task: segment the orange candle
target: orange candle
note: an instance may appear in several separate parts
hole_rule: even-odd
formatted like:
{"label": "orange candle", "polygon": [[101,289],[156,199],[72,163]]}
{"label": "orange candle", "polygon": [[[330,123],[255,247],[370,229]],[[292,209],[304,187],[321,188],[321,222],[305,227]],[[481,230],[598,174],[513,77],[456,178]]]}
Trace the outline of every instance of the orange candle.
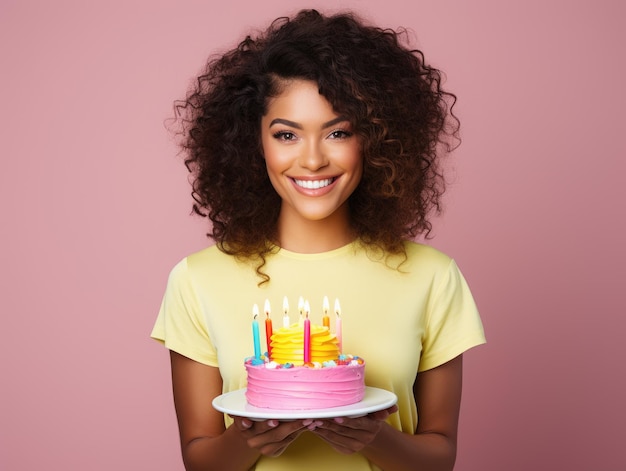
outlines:
{"label": "orange candle", "polygon": [[330,329],[330,320],[328,315],[329,307],[329,301],[327,296],[324,296],[323,301],[323,313],[324,313],[322,321],[323,325],[324,326]]}
{"label": "orange candle", "polygon": [[266,315],[265,324],[266,335],[267,349],[268,356],[271,361],[271,338],[273,333],[272,322],[270,316],[270,307],[269,300],[266,299],[265,304],[265,311]]}

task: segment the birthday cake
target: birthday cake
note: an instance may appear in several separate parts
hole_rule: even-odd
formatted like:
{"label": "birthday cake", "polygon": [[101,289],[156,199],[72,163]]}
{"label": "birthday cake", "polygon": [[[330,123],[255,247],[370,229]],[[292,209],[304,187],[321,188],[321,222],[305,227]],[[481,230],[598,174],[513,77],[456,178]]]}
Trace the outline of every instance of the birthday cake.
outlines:
{"label": "birthday cake", "polygon": [[365,393],[365,362],[361,358],[351,355],[341,354],[337,335],[331,332],[328,326],[308,324],[308,320],[304,322],[284,326],[272,333],[268,354],[246,359],[245,364],[248,382],[245,396],[249,404],[257,407],[287,410],[320,409],[348,405],[361,401]]}

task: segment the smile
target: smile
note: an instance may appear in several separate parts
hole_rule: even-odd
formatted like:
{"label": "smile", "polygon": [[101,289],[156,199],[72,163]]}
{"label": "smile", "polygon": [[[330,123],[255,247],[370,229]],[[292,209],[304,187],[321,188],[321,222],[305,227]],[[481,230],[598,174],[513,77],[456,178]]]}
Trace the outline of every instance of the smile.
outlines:
{"label": "smile", "polygon": [[314,180],[304,180],[292,179],[299,187],[307,189],[316,189],[323,188],[329,185],[334,182],[335,178],[328,178],[330,179]]}

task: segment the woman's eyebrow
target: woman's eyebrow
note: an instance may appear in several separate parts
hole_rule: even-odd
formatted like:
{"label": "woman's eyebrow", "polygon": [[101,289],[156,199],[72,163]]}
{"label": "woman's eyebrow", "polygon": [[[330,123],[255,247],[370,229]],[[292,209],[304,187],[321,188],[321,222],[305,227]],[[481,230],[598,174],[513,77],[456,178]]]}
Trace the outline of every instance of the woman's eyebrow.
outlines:
{"label": "woman's eyebrow", "polygon": [[[303,129],[303,126],[299,123],[289,120],[281,118],[276,118],[270,122],[269,127],[271,127],[276,124],[281,124],[299,129]],[[345,116],[341,116],[336,118],[322,124],[321,129],[325,129],[343,121],[347,121],[348,120]]]}
{"label": "woman's eyebrow", "polygon": [[327,122],[322,125],[321,129],[325,129],[341,122],[348,121],[347,117],[343,116],[340,116],[336,118]]}
{"label": "woman's eyebrow", "polygon": [[283,124],[287,126],[293,127],[297,129],[303,129],[302,125],[298,123],[288,120],[280,118],[276,118],[270,122],[269,127],[271,127],[276,124]]}

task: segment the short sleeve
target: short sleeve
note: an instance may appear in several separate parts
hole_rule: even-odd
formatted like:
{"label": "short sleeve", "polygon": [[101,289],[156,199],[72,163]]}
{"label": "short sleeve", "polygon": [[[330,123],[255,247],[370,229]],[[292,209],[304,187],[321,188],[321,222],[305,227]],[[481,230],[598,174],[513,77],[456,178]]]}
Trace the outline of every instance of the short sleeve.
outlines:
{"label": "short sleeve", "polygon": [[217,366],[217,357],[215,349],[208,333],[195,290],[188,270],[187,259],[183,259],[171,270],[159,313],[151,334],[152,338],[162,343],[167,348],[191,359],[210,366]]}
{"label": "short sleeve", "polygon": [[424,371],[437,367],[461,354],[472,347],[485,343],[484,329],[474,300],[466,281],[454,261],[450,260],[447,270],[434,288],[433,294],[428,304],[428,311],[427,324],[423,340],[423,349],[418,371]]}

